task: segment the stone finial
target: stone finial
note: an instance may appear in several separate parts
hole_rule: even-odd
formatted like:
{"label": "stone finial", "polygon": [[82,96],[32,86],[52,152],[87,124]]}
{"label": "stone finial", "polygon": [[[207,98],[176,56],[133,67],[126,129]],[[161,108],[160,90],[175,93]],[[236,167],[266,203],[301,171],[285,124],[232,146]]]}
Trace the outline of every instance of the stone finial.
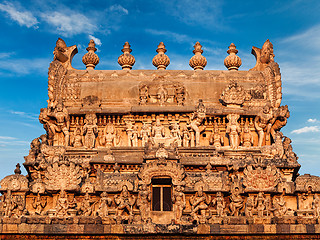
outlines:
{"label": "stone finial", "polygon": [[94,40],[91,39],[89,43],[87,48],[85,49],[89,52],[83,56],[82,61],[86,66],[86,67],[89,71],[90,68],[92,71],[99,62],[99,58],[95,52],[96,50]]}
{"label": "stone finial", "polygon": [[21,174],[20,165],[18,162],[14,171],[15,174]]}
{"label": "stone finial", "polygon": [[241,66],[242,62],[240,57],[236,55],[238,52],[234,43],[231,43],[227,52],[230,55],[226,57],[224,61],[224,65],[228,68],[228,70],[232,71],[239,70],[237,69]]}
{"label": "stone finial", "polygon": [[195,55],[190,59],[189,64],[194,70],[203,70],[207,63],[207,61],[205,57],[201,55],[203,53],[202,46],[199,42],[196,42],[195,46],[194,44],[194,48],[193,52]]}
{"label": "stone finial", "polygon": [[124,46],[123,44],[123,49],[121,50],[123,53],[123,54],[119,56],[118,61],[119,65],[121,66],[123,70],[128,70],[132,69],[132,67],[135,63],[135,57],[130,54],[132,51],[131,47],[130,49],[130,44],[127,42],[125,42]]}
{"label": "stone finial", "polygon": [[158,49],[156,51],[158,54],[153,58],[152,62],[155,67],[157,67],[158,70],[161,69],[165,70],[168,65],[170,64],[170,60],[168,56],[164,53],[167,51],[163,42],[160,42],[159,46],[158,44]]}

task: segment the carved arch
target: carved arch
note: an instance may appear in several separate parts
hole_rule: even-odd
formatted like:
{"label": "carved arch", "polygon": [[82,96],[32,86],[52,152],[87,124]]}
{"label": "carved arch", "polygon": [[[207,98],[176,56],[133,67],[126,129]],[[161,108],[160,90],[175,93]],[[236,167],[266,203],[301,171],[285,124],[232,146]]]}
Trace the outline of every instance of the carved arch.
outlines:
{"label": "carved arch", "polygon": [[181,164],[169,161],[152,161],[154,162],[145,163],[141,168],[138,174],[139,178],[143,181],[143,183],[148,185],[151,184],[151,181],[153,177],[166,176],[170,177],[172,180],[173,185],[181,185],[183,180],[185,176],[185,172],[184,169]]}

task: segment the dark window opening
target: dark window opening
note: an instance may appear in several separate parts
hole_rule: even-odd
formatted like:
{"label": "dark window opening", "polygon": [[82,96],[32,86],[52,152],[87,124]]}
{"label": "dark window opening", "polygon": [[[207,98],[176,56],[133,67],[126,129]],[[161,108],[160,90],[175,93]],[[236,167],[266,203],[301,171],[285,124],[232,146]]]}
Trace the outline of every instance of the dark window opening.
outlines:
{"label": "dark window opening", "polygon": [[155,211],[171,211],[172,209],[172,182],[171,178],[154,178],[156,179],[152,179],[152,210]]}

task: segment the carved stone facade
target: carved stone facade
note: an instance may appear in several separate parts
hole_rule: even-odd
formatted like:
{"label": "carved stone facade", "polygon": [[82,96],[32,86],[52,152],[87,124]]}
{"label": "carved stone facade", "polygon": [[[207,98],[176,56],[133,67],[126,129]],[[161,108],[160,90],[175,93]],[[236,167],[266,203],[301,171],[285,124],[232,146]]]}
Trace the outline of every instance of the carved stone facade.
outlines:
{"label": "carved stone facade", "polygon": [[[8,233],[13,224],[23,223],[33,233],[55,234],[63,232],[62,226],[70,226],[68,234],[83,234],[91,223],[99,227],[89,230],[90,234],[152,234],[156,233],[173,234],[269,234],[281,233],[278,229],[285,224],[296,233],[306,234],[311,225],[314,232],[320,232],[320,177],[308,175],[298,176],[299,165],[290,140],[281,133],[281,128],[285,126],[290,115],[288,106],[281,106],[281,77],[279,67],[274,61],[273,47],[268,39],[261,49],[253,47],[253,53],[257,59],[256,67],[248,71],[235,71],[241,66],[241,59],[237,56],[234,44],[230,45],[225,63],[229,71],[204,71],[207,61],[202,55],[201,45],[197,43],[189,65],[195,70],[165,70],[170,61],[163,43],[159,44],[153,63],[159,70],[131,70],[135,62],[129,43],[125,43],[123,53],[118,60],[123,70],[98,71],[93,69],[99,61],[93,40],[89,42],[88,52],[83,59],[87,70],[76,70],[71,67],[72,56],[78,51],[75,46],[67,47],[63,39],[58,39],[54,52],[54,60],[50,65],[48,76],[48,106],[41,109],[39,119],[47,133],[35,139],[30,144],[29,155],[25,157],[25,166],[28,176],[21,175],[20,166],[16,166],[15,173],[1,180],[0,224],[2,233]],[[45,232],[40,232],[35,229],[56,225]],[[254,231],[264,225],[264,230]],[[18,228],[12,232],[21,233]]]}

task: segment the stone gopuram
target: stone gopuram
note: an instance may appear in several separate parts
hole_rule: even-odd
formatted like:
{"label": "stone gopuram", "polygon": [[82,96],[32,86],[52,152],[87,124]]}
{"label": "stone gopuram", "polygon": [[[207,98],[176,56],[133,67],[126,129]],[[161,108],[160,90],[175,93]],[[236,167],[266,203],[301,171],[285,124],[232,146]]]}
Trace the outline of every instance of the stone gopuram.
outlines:
{"label": "stone gopuram", "polygon": [[244,236],[254,239],[257,235],[275,239],[305,235],[316,236],[320,231],[320,177],[297,174],[300,166],[292,149],[290,138],[283,135],[281,128],[285,126],[290,115],[288,107],[281,105],[282,85],[279,66],[274,60],[273,45],[268,39],[261,48],[253,47],[251,52],[256,58],[256,65],[248,71],[238,71],[241,61],[234,44],[230,44],[224,63],[228,70],[204,70],[207,63],[200,42],[196,43],[189,63],[193,70],[165,70],[170,63],[165,46],[161,41],[152,62],[157,70],[131,70],[135,62],[129,43],[125,43],[118,61],[123,70],[95,70],[95,66],[100,62],[92,39],[82,60],[87,70],[75,70],[70,63],[77,52],[77,46],[67,47],[66,43],[59,38],[54,49],[54,58],[50,65],[48,75],[48,106],[40,110],[39,120],[47,133],[32,140],[29,153],[23,164],[27,171],[27,176],[21,175],[19,163],[13,173],[1,180],[0,232],[16,239],[32,236],[39,240],[43,236],[55,236],[57,240],[70,234],[79,238],[87,236],[107,236],[111,239],[133,239],[134,237],[160,239],[160,235],[185,239],[217,239],[224,236]]}

